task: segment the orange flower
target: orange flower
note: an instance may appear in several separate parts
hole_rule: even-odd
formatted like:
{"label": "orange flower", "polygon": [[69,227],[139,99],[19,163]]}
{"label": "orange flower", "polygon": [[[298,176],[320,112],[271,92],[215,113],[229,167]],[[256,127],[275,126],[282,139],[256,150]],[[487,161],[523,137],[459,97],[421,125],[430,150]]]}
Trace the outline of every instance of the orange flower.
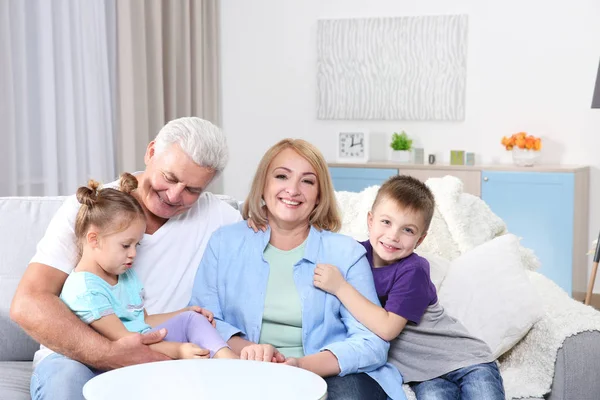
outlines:
{"label": "orange flower", "polygon": [[537,151],[541,150],[541,138],[538,138],[532,135],[529,135],[525,132],[518,132],[509,137],[504,136],[501,141],[501,143],[508,151],[512,150],[515,146],[522,149]]}

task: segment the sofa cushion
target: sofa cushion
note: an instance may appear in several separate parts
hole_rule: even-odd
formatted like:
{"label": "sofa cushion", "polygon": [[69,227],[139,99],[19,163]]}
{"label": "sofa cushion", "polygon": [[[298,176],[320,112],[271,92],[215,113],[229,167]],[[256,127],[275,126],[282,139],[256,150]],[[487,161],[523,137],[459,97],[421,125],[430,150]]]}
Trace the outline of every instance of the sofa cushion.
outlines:
{"label": "sofa cushion", "polygon": [[30,260],[34,254],[36,245],[43,235],[50,220],[63,201],[64,197],[5,197],[0,199],[0,243],[2,243],[2,250],[0,254],[0,361],[31,361],[34,353],[40,346],[21,330],[17,325],[10,321],[9,314],[10,305],[16,288]]}
{"label": "sofa cushion", "polygon": [[21,400],[30,400],[30,382],[32,371],[32,362],[0,362],[0,399]]}
{"label": "sofa cushion", "polygon": [[519,241],[514,234],[506,234],[487,242],[464,254],[452,262],[439,291],[439,300],[449,314],[463,323],[470,333],[487,342],[496,358],[508,350],[524,337],[532,327],[544,314],[541,300],[534,286],[530,281],[521,260]]}
{"label": "sofa cushion", "polygon": [[422,251],[418,248],[415,252],[420,256],[424,258],[429,262],[430,268],[430,278],[436,289],[439,292],[440,289],[451,265],[451,261],[448,260],[440,256],[435,254]]}

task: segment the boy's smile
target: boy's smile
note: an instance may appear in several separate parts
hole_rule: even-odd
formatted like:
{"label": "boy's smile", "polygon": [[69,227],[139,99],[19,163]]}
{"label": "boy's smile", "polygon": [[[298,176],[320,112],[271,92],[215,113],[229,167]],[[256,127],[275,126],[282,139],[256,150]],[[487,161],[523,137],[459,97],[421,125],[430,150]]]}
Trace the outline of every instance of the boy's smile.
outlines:
{"label": "boy's smile", "polygon": [[413,211],[405,208],[389,198],[383,198],[368,215],[369,240],[373,248],[373,262],[375,267],[379,267],[391,264],[410,255],[426,236],[424,220],[422,213]]}

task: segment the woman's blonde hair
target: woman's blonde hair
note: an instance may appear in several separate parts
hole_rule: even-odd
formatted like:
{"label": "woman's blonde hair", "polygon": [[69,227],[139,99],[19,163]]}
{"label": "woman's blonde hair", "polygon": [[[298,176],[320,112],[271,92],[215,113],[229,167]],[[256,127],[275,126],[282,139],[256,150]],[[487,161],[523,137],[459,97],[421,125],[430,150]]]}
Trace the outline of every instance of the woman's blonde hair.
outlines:
{"label": "woman's blonde hair", "polygon": [[267,211],[263,204],[263,194],[266,183],[270,165],[275,157],[285,149],[291,149],[307,160],[316,172],[319,191],[318,196],[318,203],[309,216],[309,224],[317,229],[335,232],[339,231],[341,227],[341,219],[334,193],[334,189],[326,162],[320,151],[313,145],[303,139],[283,139],[268,150],[261,160],[254,176],[249,195],[244,203],[242,215],[246,220],[250,215],[256,224],[264,226],[268,224],[267,217]]}

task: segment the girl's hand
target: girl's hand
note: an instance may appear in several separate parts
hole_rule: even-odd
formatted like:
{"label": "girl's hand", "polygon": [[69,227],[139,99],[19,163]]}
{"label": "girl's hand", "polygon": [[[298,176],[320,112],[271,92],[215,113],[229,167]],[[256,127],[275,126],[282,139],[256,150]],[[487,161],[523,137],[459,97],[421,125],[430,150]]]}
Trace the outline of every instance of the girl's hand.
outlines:
{"label": "girl's hand", "polygon": [[214,319],[214,314],[210,311],[204,308],[197,306],[190,306],[185,308],[181,311],[194,311],[201,314],[206,317],[213,327],[216,327],[216,322]]}
{"label": "girl's hand", "polygon": [[202,349],[202,348],[193,343],[182,343],[179,348],[178,354],[180,359],[206,359],[210,358],[210,351],[206,349]]}
{"label": "girl's hand", "polygon": [[338,268],[332,265],[328,264],[317,264],[314,271],[313,282],[314,286],[331,294],[336,295],[339,290],[346,282]]}
{"label": "girl's hand", "polygon": [[253,229],[253,230],[255,233],[259,231],[259,229],[263,231],[264,233],[267,229],[267,226],[265,225],[259,227],[252,218],[253,217],[248,217],[247,222],[249,228]]}
{"label": "girl's hand", "polygon": [[269,362],[281,363],[285,361],[285,356],[279,352],[276,348],[269,344],[253,344],[245,347],[241,350],[240,355],[240,359],[245,360],[251,360]]}
{"label": "girl's hand", "polygon": [[299,367],[299,361],[297,358],[291,357],[287,357],[289,358],[286,358],[284,363],[285,365],[289,365],[295,367]]}

